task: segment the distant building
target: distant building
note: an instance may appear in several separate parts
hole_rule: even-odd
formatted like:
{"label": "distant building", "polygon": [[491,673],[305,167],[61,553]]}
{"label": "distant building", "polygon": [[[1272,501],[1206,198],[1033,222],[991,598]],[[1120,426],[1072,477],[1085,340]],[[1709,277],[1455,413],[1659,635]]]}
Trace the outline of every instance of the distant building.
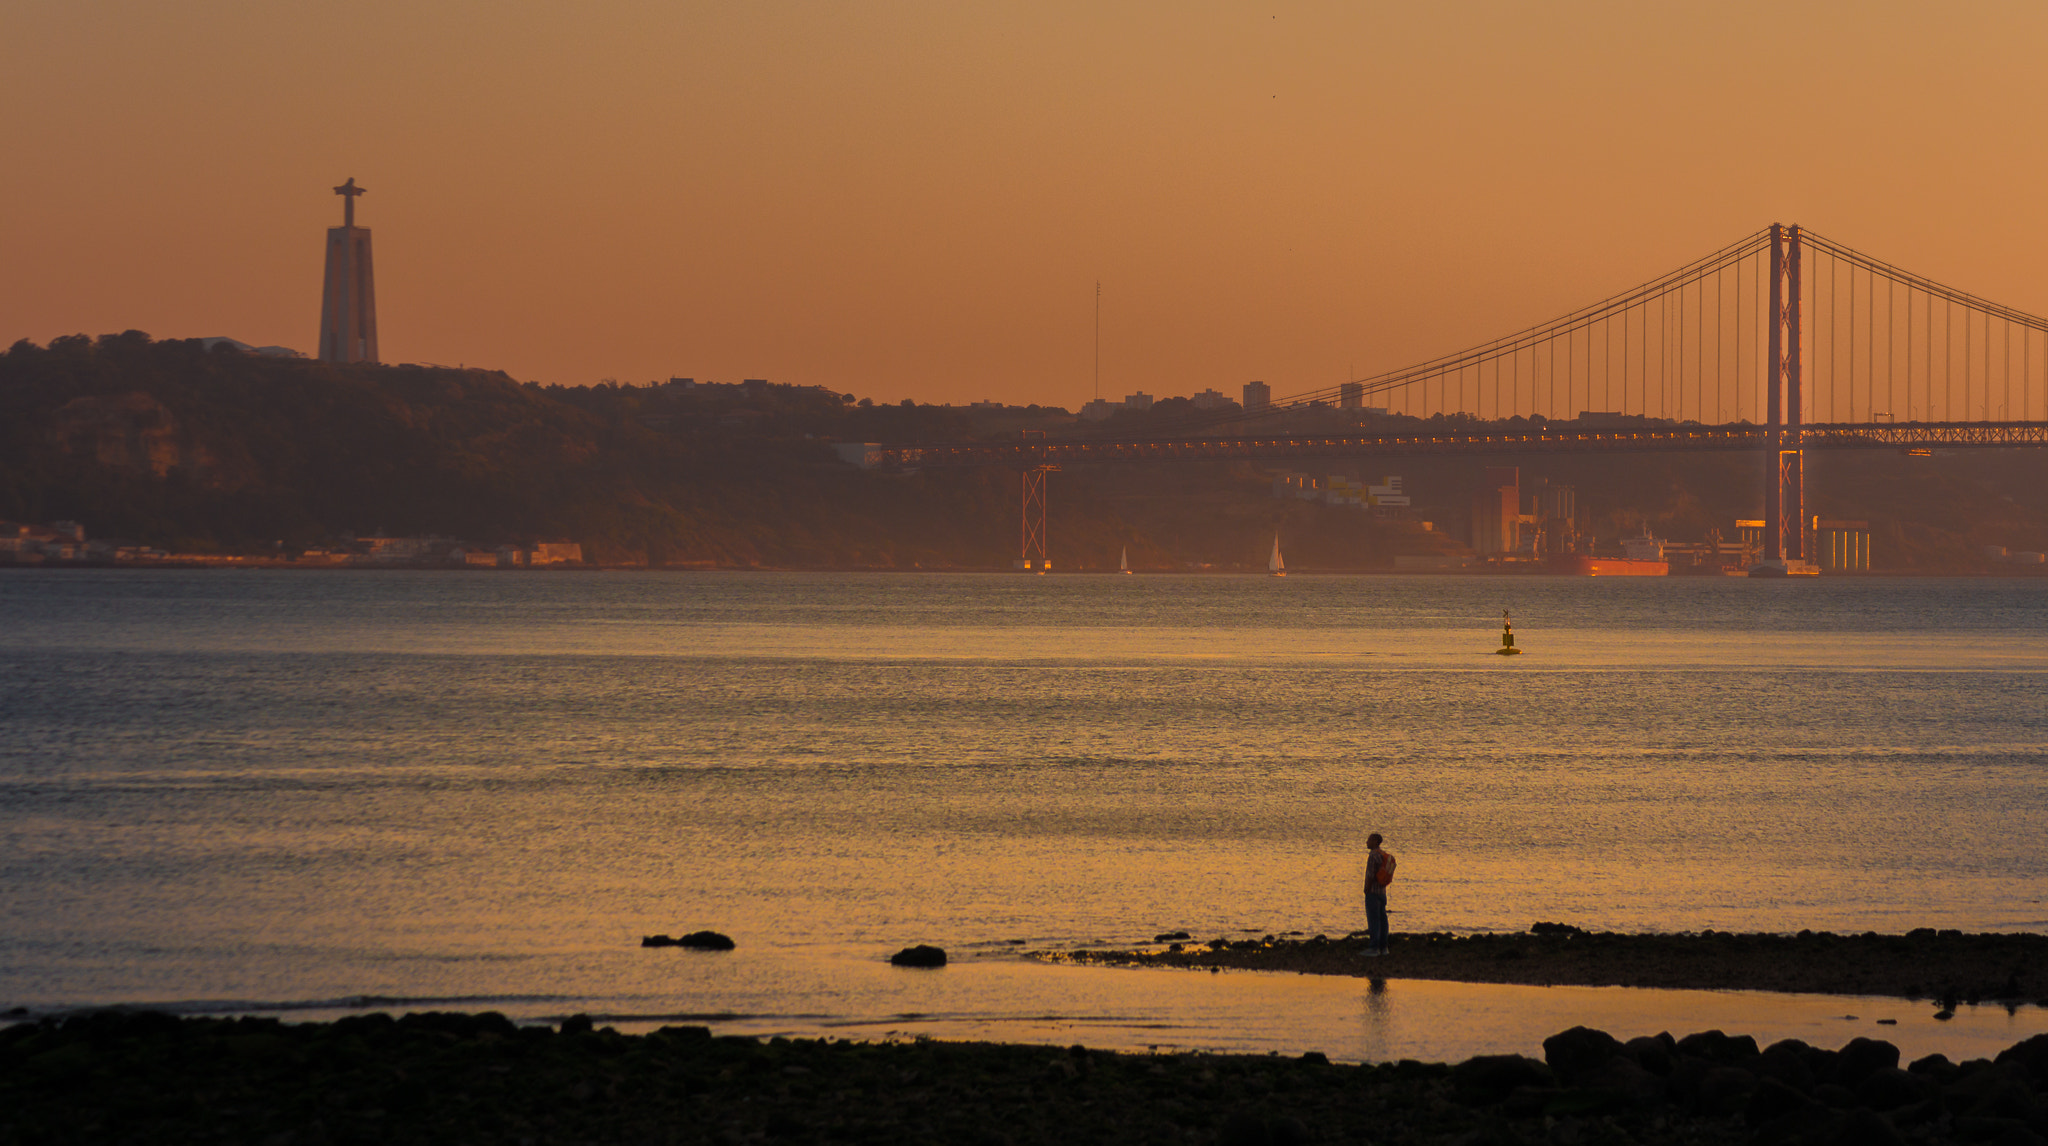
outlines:
{"label": "distant building", "polygon": [[1113,402],[1103,399],[1095,399],[1081,406],[1078,415],[1081,419],[1091,421],[1104,421],[1111,417],[1123,407],[1122,403]]}
{"label": "distant building", "polygon": [[1193,406],[1199,410],[1211,410],[1224,408],[1232,404],[1227,396],[1213,388],[1209,388],[1196,393],[1191,400]]}
{"label": "distant building", "polygon": [[1358,382],[1345,382],[1340,387],[1340,408],[1356,410],[1363,408],[1364,385]]}
{"label": "distant building", "polygon": [[1321,496],[1320,486],[1315,478],[1306,473],[1283,471],[1275,475],[1273,481],[1273,497],[1281,499],[1297,498],[1304,500],[1318,500]]}
{"label": "distant building", "polygon": [[379,362],[370,230],[354,226],[355,198],[367,192],[350,178],[346,183],[333,191],[345,198],[344,225],[327,231],[319,359],[331,362]]}
{"label": "distant building", "polygon": [[529,564],[536,566],[569,563],[581,563],[583,559],[580,543],[562,541],[537,543],[532,549]]}
{"label": "distant building", "polygon": [[1412,504],[1411,500],[1405,492],[1404,479],[1397,475],[1391,475],[1382,479],[1381,484],[1367,486],[1367,504],[1377,510],[1383,508],[1391,510],[1409,508]]}
{"label": "distant building", "polygon": [[1141,391],[1127,396],[1122,403],[1123,408],[1133,410],[1143,410],[1150,409],[1154,403],[1154,397]]}
{"label": "distant building", "polygon": [[1247,411],[1262,410],[1271,407],[1271,394],[1270,387],[1262,381],[1253,381],[1245,384],[1243,388],[1243,408]]}
{"label": "distant building", "polygon": [[1516,553],[1519,547],[1521,510],[1518,467],[1486,467],[1480,489],[1473,496],[1472,519],[1472,547],[1481,557],[1498,557]]}

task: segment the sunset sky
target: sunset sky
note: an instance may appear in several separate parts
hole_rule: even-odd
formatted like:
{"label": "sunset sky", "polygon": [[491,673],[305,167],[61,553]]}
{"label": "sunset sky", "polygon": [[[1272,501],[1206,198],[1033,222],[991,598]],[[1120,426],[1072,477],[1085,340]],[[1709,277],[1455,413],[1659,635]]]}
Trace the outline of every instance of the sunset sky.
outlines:
{"label": "sunset sky", "polygon": [[368,187],[358,218],[375,233],[381,347],[386,361],[481,365],[549,383],[762,377],[894,400],[1036,402],[1074,407],[1092,396],[1094,283],[1102,281],[1101,392],[1171,395],[1265,379],[1282,395],[1405,364],[1526,325],[1648,279],[1775,221],[1802,224],[1908,268],[2034,313],[2048,312],[2048,6],[2035,2],[1673,3],[907,3],[446,0],[11,0],[0,13],[0,121],[10,148],[0,198],[0,342],[140,328],[160,338],[217,335],[315,349],[323,228],[339,223],[344,178]]}

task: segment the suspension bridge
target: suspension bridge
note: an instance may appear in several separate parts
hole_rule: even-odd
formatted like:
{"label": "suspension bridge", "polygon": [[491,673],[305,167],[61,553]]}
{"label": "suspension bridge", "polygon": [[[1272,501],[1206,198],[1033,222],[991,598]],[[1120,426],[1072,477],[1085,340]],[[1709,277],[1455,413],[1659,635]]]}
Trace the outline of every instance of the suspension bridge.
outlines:
{"label": "suspension bridge", "polygon": [[1064,464],[1207,459],[1273,460],[1354,456],[1734,450],[1758,453],[1765,478],[1764,571],[1801,571],[1806,565],[1804,457],[1807,450],[2032,447],[2048,446],[2048,320],[1936,282],[1799,227],[1774,224],[1654,280],[1541,324],[1439,358],[1261,405],[1152,421],[1140,437],[1098,432],[1005,441],[888,445],[870,447],[864,464],[896,467],[1007,466],[1022,470],[1022,566],[1046,569],[1046,476]]}

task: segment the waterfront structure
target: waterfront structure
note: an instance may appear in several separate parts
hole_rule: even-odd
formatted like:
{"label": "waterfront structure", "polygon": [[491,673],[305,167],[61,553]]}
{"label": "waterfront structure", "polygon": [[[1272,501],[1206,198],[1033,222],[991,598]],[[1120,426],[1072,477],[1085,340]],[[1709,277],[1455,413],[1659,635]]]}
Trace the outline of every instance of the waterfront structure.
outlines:
{"label": "waterfront structure", "polygon": [[1870,537],[1868,521],[1830,520],[1815,516],[1812,522],[1813,530],[1811,535],[1816,563],[1824,570],[1830,572],[1868,572],[1870,567]]}
{"label": "waterfront structure", "polygon": [[1266,409],[1271,405],[1271,389],[1264,381],[1250,381],[1243,386],[1243,409],[1247,412]]}
{"label": "waterfront structure", "polygon": [[370,229],[354,225],[355,198],[367,192],[351,179],[332,190],[345,201],[343,226],[327,230],[321,326],[318,357],[322,362],[379,362]]}
{"label": "waterfront structure", "polygon": [[1486,467],[1480,489],[1473,495],[1472,524],[1472,547],[1481,557],[1499,557],[1514,554],[1519,549],[1521,516],[1521,505],[1518,467]]}

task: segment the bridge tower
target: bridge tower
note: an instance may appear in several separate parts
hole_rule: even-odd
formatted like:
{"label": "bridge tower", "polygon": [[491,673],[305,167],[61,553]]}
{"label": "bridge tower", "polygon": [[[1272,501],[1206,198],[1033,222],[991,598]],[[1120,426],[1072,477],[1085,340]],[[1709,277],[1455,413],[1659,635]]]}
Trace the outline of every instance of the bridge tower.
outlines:
{"label": "bridge tower", "polygon": [[1022,506],[1021,552],[1015,566],[1019,570],[1044,574],[1050,570],[1051,565],[1047,552],[1047,475],[1060,467],[1040,463],[1022,471]]}
{"label": "bridge tower", "polygon": [[1767,445],[1764,468],[1765,520],[1763,561],[1752,573],[1763,576],[1782,576],[1814,571],[1807,560],[1807,534],[1803,479],[1803,415],[1802,388],[1804,359],[1801,227],[1770,226],[1770,277],[1768,311]]}

